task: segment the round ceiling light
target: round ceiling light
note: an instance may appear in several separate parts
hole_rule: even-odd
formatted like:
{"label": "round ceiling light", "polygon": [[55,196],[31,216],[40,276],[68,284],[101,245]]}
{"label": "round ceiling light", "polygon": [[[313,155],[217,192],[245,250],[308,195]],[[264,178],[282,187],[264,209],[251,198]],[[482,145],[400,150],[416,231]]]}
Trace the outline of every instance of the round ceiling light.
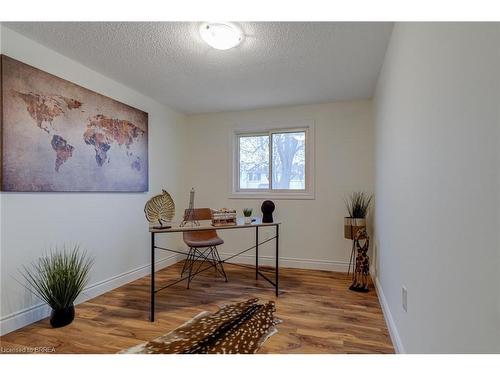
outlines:
{"label": "round ceiling light", "polygon": [[216,49],[222,50],[226,50],[234,47],[241,43],[243,39],[243,34],[241,30],[235,24],[218,22],[216,23],[203,23],[200,27],[200,34],[203,40],[212,47]]}

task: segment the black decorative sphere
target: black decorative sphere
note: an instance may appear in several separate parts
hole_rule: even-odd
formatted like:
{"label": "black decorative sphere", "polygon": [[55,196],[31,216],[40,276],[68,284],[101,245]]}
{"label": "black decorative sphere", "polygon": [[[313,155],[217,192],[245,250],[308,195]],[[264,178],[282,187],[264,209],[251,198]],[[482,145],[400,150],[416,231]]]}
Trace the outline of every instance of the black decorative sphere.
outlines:
{"label": "black decorative sphere", "polygon": [[263,214],[262,222],[265,223],[271,223],[273,222],[273,218],[272,214],[275,209],[275,205],[272,201],[268,200],[267,200],[262,203],[261,210]]}

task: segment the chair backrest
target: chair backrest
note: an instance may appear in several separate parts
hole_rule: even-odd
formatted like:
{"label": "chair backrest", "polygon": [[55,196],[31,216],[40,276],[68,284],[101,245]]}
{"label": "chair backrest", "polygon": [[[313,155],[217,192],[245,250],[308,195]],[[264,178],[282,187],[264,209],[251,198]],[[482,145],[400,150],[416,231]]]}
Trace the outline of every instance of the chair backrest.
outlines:
{"label": "chair backrest", "polygon": [[[216,230],[205,230],[201,231],[195,231],[183,232],[183,240],[209,240],[218,237]],[[196,220],[211,220],[212,216],[210,208],[196,208],[191,211],[191,215],[189,209],[186,209],[184,215],[185,219]],[[186,216],[190,215],[190,217]]]}
{"label": "chair backrest", "polygon": [[192,220],[211,220],[212,216],[210,208],[196,208],[191,211],[191,217],[187,217],[190,213],[190,209],[186,209],[184,215],[185,220],[191,219]]}

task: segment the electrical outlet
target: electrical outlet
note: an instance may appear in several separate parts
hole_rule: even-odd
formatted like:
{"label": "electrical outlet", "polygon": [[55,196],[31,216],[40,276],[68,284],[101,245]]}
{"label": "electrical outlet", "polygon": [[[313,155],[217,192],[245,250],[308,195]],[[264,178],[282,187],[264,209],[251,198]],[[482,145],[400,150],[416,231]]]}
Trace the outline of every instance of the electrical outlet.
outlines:
{"label": "electrical outlet", "polygon": [[406,286],[403,285],[402,288],[402,307],[405,312],[407,312],[407,290]]}

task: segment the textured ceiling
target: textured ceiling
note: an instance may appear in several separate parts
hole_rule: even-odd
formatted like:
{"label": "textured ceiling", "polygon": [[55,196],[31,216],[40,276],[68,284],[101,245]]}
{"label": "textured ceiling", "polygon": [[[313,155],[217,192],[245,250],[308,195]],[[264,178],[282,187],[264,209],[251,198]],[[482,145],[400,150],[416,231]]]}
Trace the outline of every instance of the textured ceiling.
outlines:
{"label": "textured ceiling", "polygon": [[199,23],[159,22],[129,23],[95,22],[85,23],[18,22],[2,24],[77,61],[184,113],[196,113],[239,110],[265,107],[370,98],[374,90],[392,28],[392,23],[285,23],[279,22],[239,23],[247,37],[237,48],[223,51],[213,49],[202,41],[198,33]]}

